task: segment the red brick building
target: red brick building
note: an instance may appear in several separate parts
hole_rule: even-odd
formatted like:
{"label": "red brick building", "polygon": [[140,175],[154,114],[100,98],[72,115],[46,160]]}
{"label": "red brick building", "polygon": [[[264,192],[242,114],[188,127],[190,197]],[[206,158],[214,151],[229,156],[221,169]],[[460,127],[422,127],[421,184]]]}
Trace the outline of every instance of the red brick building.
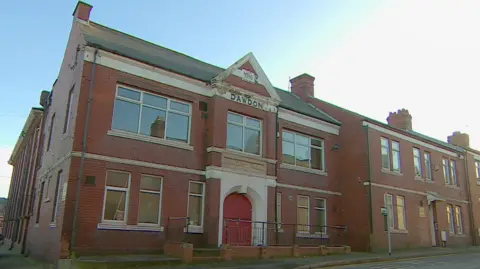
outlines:
{"label": "red brick building", "polygon": [[[274,87],[251,52],[225,70],[90,21],[91,6],[80,1],[74,11],[72,28],[58,78],[54,84],[43,114],[42,143],[37,143],[39,163],[34,182],[29,183],[36,194],[33,210],[35,221],[25,222],[29,236],[24,240],[29,255],[52,261],[71,256],[112,253],[159,252],[167,240],[189,240],[194,246],[215,247],[225,243],[250,245],[322,243],[349,244],[358,250],[384,249],[386,243],[381,207],[386,206],[391,214],[394,248],[440,245],[441,233],[452,225],[447,244],[472,244],[473,226],[470,215],[470,196],[463,164],[465,149],[426,137],[411,130],[411,120],[406,110],[390,115],[388,124],[378,122],[314,98],[314,77],[304,74],[291,80],[291,93]],[[342,225],[348,226],[348,241],[341,241]],[[6,237],[13,242],[19,239],[9,232]],[[443,178],[443,158],[449,180]],[[21,181],[14,175],[12,188]],[[9,203],[16,200],[15,196],[9,196]],[[18,162],[11,162],[17,170]]]}

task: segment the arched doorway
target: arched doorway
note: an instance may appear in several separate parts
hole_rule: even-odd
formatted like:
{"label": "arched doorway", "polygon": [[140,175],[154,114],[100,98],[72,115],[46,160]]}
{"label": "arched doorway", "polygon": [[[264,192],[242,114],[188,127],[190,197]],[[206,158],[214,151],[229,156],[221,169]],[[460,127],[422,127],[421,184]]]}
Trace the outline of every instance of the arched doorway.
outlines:
{"label": "arched doorway", "polygon": [[223,243],[233,245],[251,245],[252,235],[252,206],[248,198],[244,195],[237,193],[232,193],[225,198],[223,208],[224,227],[223,230]]}

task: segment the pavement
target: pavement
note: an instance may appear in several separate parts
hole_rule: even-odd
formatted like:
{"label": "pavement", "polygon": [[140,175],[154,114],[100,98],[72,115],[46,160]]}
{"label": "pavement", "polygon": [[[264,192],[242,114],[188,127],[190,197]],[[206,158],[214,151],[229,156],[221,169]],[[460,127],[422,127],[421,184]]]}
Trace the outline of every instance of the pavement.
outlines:
{"label": "pavement", "polygon": [[[162,269],[166,268],[187,269],[206,269],[210,268],[225,269],[272,269],[276,268],[285,269],[310,269],[332,267],[340,269],[406,269],[420,268],[453,269],[467,269],[480,268],[480,247],[462,248],[436,248],[420,249],[404,251],[396,251],[390,256],[384,253],[354,253],[342,255],[275,259],[255,260],[238,260],[227,262],[213,262],[193,264],[181,264],[169,267],[147,267],[150,269]],[[13,251],[9,251],[7,247],[1,245],[0,250],[0,269],[42,269],[53,268],[48,264],[39,262],[23,256]]]}

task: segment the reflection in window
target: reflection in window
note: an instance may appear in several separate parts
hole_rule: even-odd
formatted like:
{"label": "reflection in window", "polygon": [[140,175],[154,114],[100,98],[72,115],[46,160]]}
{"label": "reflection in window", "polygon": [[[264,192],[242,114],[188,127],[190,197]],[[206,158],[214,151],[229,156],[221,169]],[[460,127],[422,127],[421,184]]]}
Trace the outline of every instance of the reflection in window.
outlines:
{"label": "reflection in window", "polygon": [[230,112],[228,112],[227,121],[227,148],[239,151],[260,155],[261,127],[261,121],[256,119],[241,115]]}
{"label": "reflection in window", "polygon": [[105,202],[104,206],[103,219],[107,221],[120,221],[124,222],[126,219],[126,206],[128,199],[128,194],[130,182],[130,175],[129,173],[113,171],[108,171],[107,174],[105,189]]}
{"label": "reflection in window", "polygon": [[188,142],[189,135],[191,108],[190,104],[185,103],[140,91],[118,87],[115,101],[112,124],[113,129],[124,131],[171,140],[183,142]]}
{"label": "reflection in window", "polygon": [[320,170],[324,170],[323,149],[323,140],[317,139],[291,132],[287,131],[282,131],[282,162],[293,165]]}

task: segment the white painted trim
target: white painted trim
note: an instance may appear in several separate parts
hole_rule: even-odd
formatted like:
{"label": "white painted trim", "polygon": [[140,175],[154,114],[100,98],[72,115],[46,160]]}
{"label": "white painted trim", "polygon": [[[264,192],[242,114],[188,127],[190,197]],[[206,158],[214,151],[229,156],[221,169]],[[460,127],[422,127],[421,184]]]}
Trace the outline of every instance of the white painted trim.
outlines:
{"label": "white painted trim", "polygon": [[332,134],[339,135],[340,126],[335,125],[327,122],[297,113],[290,110],[282,109],[284,108],[279,108],[278,116],[279,118],[287,121],[305,126],[311,128],[328,133]]}
{"label": "white painted trim", "polygon": [[281,163],[280,166],[280,168],[292,170],[308,173],[320,175],[324,176],[328,176],[329,175],[325,172],[321,170],[314,169],[303,167],[293,165],[285,163]]}
{"label": "white painted trim", "polygon": [[476,161],[480,161],[480,155],[475,153],[471,151],[467,151],[468,153],[472,155],[474,160]]}
{"label": "white painted trim", "polygon": [[186,143],[167,140],[165,139],[149,136],[133,133],[117,130],[111,129],[113,130],[108,130],[107,135],[112,136],[124,138],[141,141],[151,143],[172,147],[193,151],[193,146],[190,145]]}
{"label": "white painted trim", "polygon": [[[187,78],[177,74],[166,71],[160,68],[145,64],[135,60],[117,55],[100,49],[98,52],[96,63],[113,69],[138,76],[144,78],[165,84],[188,91],[205,96],[212,96],[213,93],[210,87],[206,86],[206,83]],[[94,48],[86,47],[84,55],[84,60],[88,62],[93,62]]]}
{"label": "white painted trim", "polygon": [[164,232],[164,228],[163,226],[143,225],[132,225],[120,224],[102,223],[98,223],[97,225],[97,229],[102,230],[115,230],[134,231]]}
{"label": "white painted trim", "polygon": [[253,179],[265,181],[268,186],[275,187],[276,185],[276,178],[275,176],[271,176],[242,171],[237,170],[224,167],[211,166],[207,166],[205,175],[207,180],[211,178],[215,179],[219,179],[226,178],[233,175],[238,176],[238,175],[247,176]]}
{"label": "white painted trim", "polygon": [[251,154],[233,150],[215,147],[209,147],[205,150],[209,153],[212,152],[222,153],[222,154],[227,152],[229,154],[236,155],[253,159],[260,161],[266,162],[272,164],[276,164],[277,162],[277,160],[260,157],[257,155]]}
{"label": "white painted trim", "polygon": [[415,144],[418,145],[434,150],[453,157],[459,157],[457,153],[452,151],[447,150],[439,147],[408,136],[399,133],[380,126],[366,121],[363,121],[363,126],[365,126],[386,134],[390,135],[397,138],[402,139]]}
{"label": "white painted trim", "polygon": [[[129,172],[122,171],[116,170],[112,170],[106,169],[105,173],[104,198],[103,200],[102,211],[102,223],[107,223],[115,225],[118,224],[122,224],[126,225],[127,221],[128,221],[129,207],[130,194],[131,180],[131,173]],[[106,220],[104,219],[106,199],[107,194],[106,196],[108,190],[125,192],[125,206],[123,216],[123,220]],[[109,171],[110,172],[124,174],[128,174],[128,186],[126,187],[121,187],[107,186],[108,176]],[[117,208],[118,210],[118,205]]]}
{"label": "white painted trim", "polygon": [[[386,185],[377,183],[369,182],[364,182],[363,184],[364,186],[368,186],[370,185],[376,187],[378,187],[391,190],[399,191],[416,194],[424,196],[428,196],[428,192],[424,192],[407,189],[403,188]],[[447,198],[449,197],[442,196],[445,200],[458,202],[461,203],[470,203],[466,200],[460,200],[452,198]]]}
{"label": "white painted trim", "polygon": [[[193,174],[200,175],[205,175],[205,171],[185,168],[167,165],[155,163],[141,161],[121,158],[108,156],[89,153],[85,153],[85,158],[90,159],[105,161],[123,164],[140,166],[164,170],[168,170],[173,171]],[[72,157],[81,157],[81,152],[72,152]]]}
{"label": "white painted trim", "polygon": [[234,75],[236,69],[238,69],[242,66],[247,62],[249,62],[258,76],[257,81],[258,84],[263,85],[271,97],[276,100],[281,100],[278,94],[271,83],[263,70],[253,54],[250,52],[237,61],[232,65],[224,71],[216,76],[212,81],[222,81],[226,78],[231,74]]}
{"label": "white painted trim", "polygon": [[306,187],[293,185],[280,183],[276,183],[277,187],[281,187],[290,189],[294,189],[304,191],[312,192],[330,195],[335,195],[340,196],[343,194],[339,192],[335,192],[321,189]]}

